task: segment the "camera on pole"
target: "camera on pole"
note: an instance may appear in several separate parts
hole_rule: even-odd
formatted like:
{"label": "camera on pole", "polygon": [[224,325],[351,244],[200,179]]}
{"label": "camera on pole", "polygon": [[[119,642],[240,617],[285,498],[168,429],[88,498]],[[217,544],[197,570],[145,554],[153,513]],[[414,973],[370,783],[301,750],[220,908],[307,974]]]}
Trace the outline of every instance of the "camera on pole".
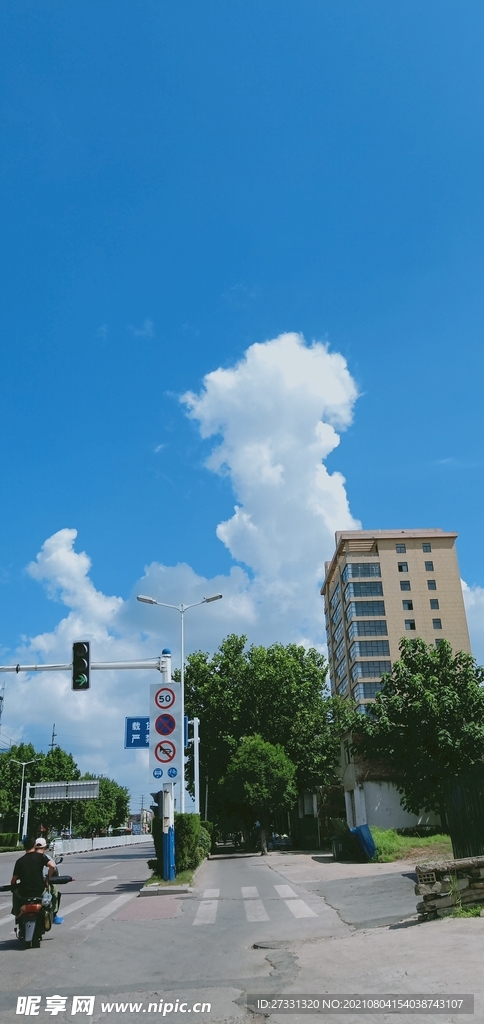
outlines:
{"label": "camera on pole", "polygon": [[72,652],[72,689],[75,691],[87,690],[90,686],[90,646],[89,642],[74,642]]}

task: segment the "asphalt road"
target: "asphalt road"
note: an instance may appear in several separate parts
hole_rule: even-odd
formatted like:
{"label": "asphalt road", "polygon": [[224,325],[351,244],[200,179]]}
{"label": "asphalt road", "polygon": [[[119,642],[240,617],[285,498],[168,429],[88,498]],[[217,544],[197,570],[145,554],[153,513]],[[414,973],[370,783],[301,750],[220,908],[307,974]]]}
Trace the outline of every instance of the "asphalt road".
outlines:
{"label": "asphalt road", "polygon": [[304,888],[313,893],[323,897],[338,913],[342,921],[356,928],[370,928],[395,924],[415,915],[417,898],[414,889],[417,879],[416,873],[409,867],[408,871],[370,877],[349,878],[306,884]]}
{"label": "asphalt road", "polygon": [[[195,893],[180,899],[170,896],[135,898],[149,873],[145,861],[154,854],[149,844],[65,857],[61,870],[75,876],[75,882],[63,888],[61,912],[66,921],[46,935],[40,950],[18,950],[7,896],[0,899],[0,951],[3,977],[0,1004],[2,1022],[22,1019],[16,1012],[18,997],[40,996],[39,1020],[53,1019],[47,1011],[47,998],[67,999],[66,1010],[55,1015],[58,1021],[71,1020],[73,996],[95,996],[94,1020],[115,1020],[121,1011],[102,1009],[107,1002],[140,1002],[138,1009],[122,1011],[123,1020],[140,1020],[140,1013],[151,1012],[155,1020],[164,1014],[153,1011],[155,1003],[185,999],[190,1007],[199,1002],[210,1003],[210,1011],[199,1015],[213,1024],[241,1019],[240,992],[267,990],[276,992],[297,977],[297,957],[283,948],[288,942],[346,935],[348,928],[320,895],[290,884],[258,855],[216,857],[204,863],[197,876]],[[14,857],[0,856],[0,882],[9,882]],[[85,1011],[80,1011],[74,1019],[82,1021]]]}

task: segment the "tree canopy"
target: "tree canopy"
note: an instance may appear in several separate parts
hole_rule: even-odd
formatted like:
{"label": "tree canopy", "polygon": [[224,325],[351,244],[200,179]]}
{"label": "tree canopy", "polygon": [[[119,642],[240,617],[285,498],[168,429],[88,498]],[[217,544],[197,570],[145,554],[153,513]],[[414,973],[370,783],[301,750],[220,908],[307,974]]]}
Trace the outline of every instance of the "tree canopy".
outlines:
{"label": "tree canopy", "polygon": [[[46,754],[29,744],[17,744],[0,755],[0,831],[16,831],[17,827],[22,775],[22,766],[19,762],[33,762],[25,766],[25,782],[35,783],[42,781],[69,781],[81,779],[81,772],[72,755],[58,746]],[[112,780],[101,778],[99,799],[92,801],[59,801],[31,803],[29,817],[29,829],[42,825],[48,829],[61,829],[69,824],[72,809],[73,826],[78,830],[90,834],[123,825],[127,819],[129,807],[129,795],[127,790]],[[95,777],[86,774],[86,779]]]}
{"label": "tree canopy", "polygon": [[327,664],[323,656],[314,649],[308,650],[299,645],[246,646],[246,636],[229,635],[211,658],[207,653],[198,652],[189,656],[185,676],[185,698],[187,714],[200,718],[200,774],[202,782],[208,778],[210,789],[210,815],[220,807],[223,796],[220,779],[225,777],[242,738],[257,735],[260,739],[283,749],[295,768],[295,785],[299,790],[316,788],[332,781],[340,750],[339,735],[341,722],[349,710],[339,698],[330,698],[326,682]]}
{"label": "tree canopy", "polygon": [[243,737],[229,764],[225,778],[222,783],[228,800],[238,805],[242,817],[248,825],[253,825],[258,819],[261,829],[261,839],[262,851],[266,852],[265,834],[270,822],[272,814],[291,805],[297,797],[295,781],[296,769],[282,747],[265,741],[258,735]]}
{"label": "tree canopy", "polygon": [[477,666],[471,655],[464,652],[454,653],[449,643],[443,639],[436,648],[420,639],[411,640],[403,639],[400,644],[401,659],[394,663],[391,675],[384,676],[384,685],[368,715],[363,717],[356,714],[353,725],[358,734],[354,750],[368,759],[384,762],[396,769],[395,782],[407,810],[417,813],[422,809],[445,813],[445,791],[447,781],[484,757],[484,669]]}

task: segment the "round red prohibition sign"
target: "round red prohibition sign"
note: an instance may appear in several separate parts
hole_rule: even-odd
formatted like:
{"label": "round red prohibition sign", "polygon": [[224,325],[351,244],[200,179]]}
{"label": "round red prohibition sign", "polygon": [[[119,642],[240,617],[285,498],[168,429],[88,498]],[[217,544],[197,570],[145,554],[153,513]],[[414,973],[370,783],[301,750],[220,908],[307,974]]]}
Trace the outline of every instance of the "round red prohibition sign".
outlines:
{"label": "round red prohibition sign", "polygon": [[171,688],[163,687],[156,692],[155,697],[155,703],[157,707],[163,710],[172,707],[175,702],[175,692]]}
{"label": "round red prohibition sign", "polygon": [[170,714],[162,714],[156,719],[155,728],[158,733],[163,736],[168,736],[173,732],[176,726],[175,718]]}
{"label": "round red prohibition sign", "polygon": [[162,763],[168,763],[172,761],[176,754],[176,747],[170,740],[162,740],[156,745],[154,753],[157,760]]}

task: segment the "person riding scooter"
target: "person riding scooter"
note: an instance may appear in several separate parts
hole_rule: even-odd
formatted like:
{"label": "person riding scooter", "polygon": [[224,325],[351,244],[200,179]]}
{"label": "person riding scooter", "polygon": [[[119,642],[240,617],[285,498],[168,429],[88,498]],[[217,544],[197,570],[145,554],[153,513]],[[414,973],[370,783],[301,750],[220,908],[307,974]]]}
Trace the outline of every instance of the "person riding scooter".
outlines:
{"label": "person riding scooter", "polygon": [[[58,912],[59,910],[61,897],[54,883],[56,875],[58,875],[57,865],[54,861],[54,872],[51,877],[49,889],[52,897],[53,923],[59,925],[63,923],[63,918],[59,916]],[[35,852],[46,855],[46,840],[40,837],[35,840]],[[47,871],[44,867],[44,877],[46,877]]]}
{"label": "person riding scooter", "polygon": [[[34,893],[42,893],[44,889],[49,887],[51,878],[56,869],[55,863],[43,853],[36,849],[35,842],[31,836],[26,836],[23,841],[23,846],[26,853],[15,862],[11,883],[13,895],[12,914],[17,918],[23,899]],[[43,869],[47,869],[45,878]]]}

